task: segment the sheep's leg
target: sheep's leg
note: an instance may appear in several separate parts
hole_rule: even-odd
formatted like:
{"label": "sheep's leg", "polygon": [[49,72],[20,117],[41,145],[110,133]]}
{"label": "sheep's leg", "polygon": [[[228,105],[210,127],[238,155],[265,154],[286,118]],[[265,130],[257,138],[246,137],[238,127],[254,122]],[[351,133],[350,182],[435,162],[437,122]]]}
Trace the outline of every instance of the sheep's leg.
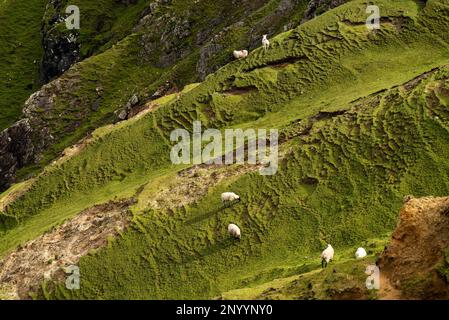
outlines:
{"label": "sheep's leg", "polygon": [[324,268],[324,259],[322,259],[321,263],[321,267]]}

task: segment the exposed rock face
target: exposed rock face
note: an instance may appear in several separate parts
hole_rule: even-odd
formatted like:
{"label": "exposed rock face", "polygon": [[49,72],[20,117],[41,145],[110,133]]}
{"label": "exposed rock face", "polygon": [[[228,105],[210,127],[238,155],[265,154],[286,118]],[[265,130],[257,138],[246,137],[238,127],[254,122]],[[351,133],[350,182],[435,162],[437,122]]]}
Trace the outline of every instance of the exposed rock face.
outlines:
{"label": "exposed rock face", "polygon": [[41,118],[41,111],[51,109],[54,103],[54,96],[48,91],[50,86],[46,85],[39,91],[33,94],[27,101],[24,107],[23,112],[26,117],[0,133],[0,191],[9,187],[15,180],[15,174],[16,170],[39,160],[40,154],[53,140],[49,126],[45,126],[45,120]]}
{"label": "exposed rock face", "polygon": [[[46,83],[60,75],[67,70],[78,60],[80,53],[80,44],[77,42],[78,30],[69,30],[59,31],[62,29],[57,27],[57,26],[65,23],[65,8],[63,5],[61,0],[51,0],[47,5],[46,12],[41,30],[42,34],[42,44],[44,51],[41,66],[41,82]],[[51,14],[51,18],[47,16]]]}
{"label": "exposed rock face", "polygon": [[[27,165],[38,162],[40,159],[41,153],[55,141],[52,122],[45,118],[53,116],[55,105],[55,98],[59,95],[63,95],[71,91],[78,81],[76,78],[63,79],[61,78],[43,86],[40,90],[31,95],[24,105],[23,110],[24,118],[0,133],[0,191],[4,190],[9,187],[11,183],[15,182],[15,171]],[[67,90],[63,94],[62,90]],[[60,116],[64,115],[61,112]]]}
{"label": "exposed rock face", "polygon": [[45,83],[60,75],[70,68],[70,66],[78,60],[79,54],[79,45],[76,41],[76,36],[71,35],[67,37],[63,36],[59,36],[50,33],[44,35],[44,41],[43,45],[44,49],[44,54],[41,69],[41,79],[43,83]]}
{"label": "exposed rock face", "polygon": [[305,11],[303,20],[300,22],[302,23],[312,19],[317,16],[329,10],[345,3],[349,1],[350,0],[311,0],[309,3],[307,10]]}
{"label": "exposed rock face", "polygon": [[[80,49],[81,45],[78,40],[79,32],[77,29],[71,30],[67,29],[65,25],[65,19],[70,15],[65,12],[66,8],[70,3],[60,0],[49,0],[43,20],[41,29],[42,37],[42,46],[44,50],[44,54],[42,59],[40,75],[42,83],[46,83],[65,72],[75,63],[85,57],[81,56]],[[116,3],[126,6],[138,4],[138,0],[115,0]],[[103,20],[99,19],[95,28],[98,32],[104,24]]]}
{"label": "exposed rock face", "polygon": [[400,221],[392,236],[391,242],[381,255],[378,264],[382,275],[387,277],[394,288],[400,290],[403,299],[447,299],[449,295],[448,274],[444,275],[449,269],[448,253],[449,243],[449,197],[441,198],[428,197],[424,198],[414,198],[408,197],[404,199],[405,203],[400,213]]}
{"label": "exposed rock face", "polygon": [[[298,26],[304,6],[303,0],[279,0],[275,9],[265,10],[262,16],[259,11],[269,2],[265,0],[229,0],[223,2],[223,9],[219,16],[198,14],[197,6],[193,5],[180,12],[173,10],[172,0],[155,0],[140,15],[140,20],[132,31],[140,34],[140,46],[138,50],[139,63],[160,67],[171,67],[177,65],[183,59],[191,59],[179,67],[179,73],[185,77],[181,80],[171,76],[167,77],[165,85],[160,85],[156,92],[139,92],[140,100],[151,100],[176,91],[185,84],[201,80],[232,60],[232,50],[250,50],[260,46],[261,34],[271,35]],[[22,120],[0,134],[0,192],[8,187],[15,179],[16,170],[39,161],[42,153],[62,138],[67,138],[91,119],[90,115],[101,109],[103,103],[107,98],[104,91],[109,89],[101,87],[101,79],[95,80],[99,85],[93,93],[91,89],[84,90],[82,95],[77,95],[82,84],[81,80],[82,76],[73,64],[83,58],[80,54],[80,44],[77,39],[78,31],[65,29],[65,0],[49,0],[42,27],[44,54],[41,66],[41,80],[47,83],[24,104]],[[97,123],[128,119],[142,103],[134,98],[126,104],[114,104],[114,110]],[[137,0],[114,0],[124,6],[136,4]],[[332,0],[330,4],[335,5],[343,1]],[[115,118],[110,116],[115,110]],[[239,9],[236,14],[236,5]]]}
{"label": "exposed rock face", "polygon": [[217,65],[212,65],[209,60],[214,57],[218,53],[223,50],[223,45],[217,43],[213,40],[201,48],[200,53],[200,58],[197,65],[197,70],[200,80],[204,80],[208,74],[212,73],[220,67]]}
{"label": "exposed rock face", "polygon": [[131,217],[128,207],[134,203],[133,199],[116,202],[110,202],[87,209],[72,219],[53,230],[25,244],[4,258],[0,262],[0,293],[6,290],[10,299],[29,299],[29,292],[38,288],[44,279],[65,281],[64,269],[69,266],[78,263],[79,259],[90,251],[104,246],[107,242],[108,237],[116,236],[128,226]]}
{"label": "exposed rock face", "polygon": [[0,190],[3,190],[9,187],[14,180],[14,175],[16,168],[20,167],[30,162],[33,157],[34,147],[31,139],[32,129],[29,123],[28,119],[24,119],[14,124],[14,125],[0,133]]}
{"label": "exposed rock face", "polygon": [[128,118],[132,111],[133,107],[134,107],[139,103],[139,99],[137,95],[135,93],[126,104],[124,108],[120,109],[115,112],[118,120],[120,121],[128,119]]}
{"label": "exposed rock face", "polygon": [[[243,26],[244,22],[237,19],[245,19],[266,4],[267,0],[253,0],[227,1],[223,3],[223,12],[218,16],[212,16],[206,21],[200,21],[193,7],[182,16],[168,13],[162,15],[158,13],[160,7],[170,5],[172,0],[159,0],[151,4],[149,11],[141,20],[134,30],[144,33],[141,40],[142,51],[141,56],[145,63],[151,62],[160,67],[168,67],[191,54],[197,49],[201,50],[197,69],[200,79],[204,79],[206,75],[215,71],[220,67],[230,61],[229,57],[217,64],[216,58],[213,62],[208,60],[225,48],[229,47],[230,43],[219,43],[214,41],[225,41],[238,28]],[[235,6],[239,6],[246,15],[234,14],[231,4]],[[282,3],[286,2],[293,3],[299,0],[281,0]],[[245,30],[251,28],[246,25]]]}
{"label": "exposed rock face", "polygon": [[[211,37],[200,49],[200,57],[197,66],[197,72],[201,81],[208,75],[216,71],[222,66],[233,60],[232,52],[229,48],[230,42],[234,46],[233,50],[252,50],[260,46],[263,33],[272,36],[278,32],[288,30],[298,26],[300,22],[292,18],[296,10],[300,10],[303,1],[298,0],[281,0],[275,10],[270,12],[256,23],[247,21],[247,17],[229,26],[224,28],[219,32]],[[241,39],[235,39],[232,34],[241,32],[243,35]],[[200,33],[197,41],[204,41],[205,35]]]}
{"label": "exposed rock face", "polygon": [[161,6],[170,4],[172,0],[158,0],[151,4],[148,11],[136,27],[134,31],[144,32],[141,41],[142,50],[141,55],[143,62],[153,62],[156,66],[164,68],[172,65],[189,54],[192,49],[185,40],[191,35],[192,26],[189,16],[183,17],[169,14],[159,15],[156,9]]}

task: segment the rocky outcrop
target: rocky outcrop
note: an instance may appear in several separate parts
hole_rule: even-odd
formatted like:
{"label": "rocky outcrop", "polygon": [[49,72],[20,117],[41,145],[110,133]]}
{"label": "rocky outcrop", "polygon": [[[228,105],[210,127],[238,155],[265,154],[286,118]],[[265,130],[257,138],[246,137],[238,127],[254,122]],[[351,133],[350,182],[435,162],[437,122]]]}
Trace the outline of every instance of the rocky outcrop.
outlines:
{"label": "rocky outcrop", "polygon": [[[51,117],[54,117],[55,107],[55,100],[57,96],[62,96],[70,92],[77,85],[78,79],[74,78],[58,79],[45,85],[38,91],[31,95],[25,103],[22,111],[24,117],[13,125],[0,133],[0,191],[4,190],[10,186],[15,180],[15,174],[17,170],[31,164],[36,163],[40,160],[42,152],[56,141],[55,136],[56,127],[52,124]],[[63,110],[58,117],[62,117],[64,112]]]}
{"label": "rocky outcrop", "polygon": [[46,127],[35,129],[31,120],[26,118],[19,121],[12,126],[0,133],[0,191],[7,189],[15,180],[15,174],[17,170],[27,165],[37,162],[40,158],[40,152],[46,148],[49,145],[53,138],[50,133],[50,130]]}
{"label": "rocky outcrop", "polygon": [[[146,102],[177,91],[184,85],[201,80],[232,60],[232,51],[236,49],[253,49],[260,46],[261,34],[272,35],[297,26],[302,16],[303,2],[299,0],[278,0],[275,7],[267,6],[268,0],[229,0],[220,4],[220,14],[198,14],[201,3],[196,3],[180,12],[174,9],[172,0],[153,0],[140,14],[140,19],[132,30],[138,38],[136,50],[139,64],[148,64],[155,67],[166,68],[167,73],[163,70],[159,79],[145,87],[139,87],[132,91],[139,95],[139,99],[129,96],[110,99],[108,86],[101,81],[102,72],[108,71],[98,69],[96,76],[83,83],[82,67],[78,68],[74,63],[83,58],[80,54],[80,43],[77,30],[66,30],[64,23],[66,2],[61,0],[49,0],[42,27],[44,54],[41,66],[41,77],[43,82],[48,82],[24,104],[22,120],[0,134],[1,159],[0,168],[0,192],[15,181],[14,175],[18,169],[39,162],[42,154],[48,151],[50,146],[62,139],[75,143],[70,138],[76,131],[78,138],[96,126],[129,118]],[[103,108],[103,117],[92,124],[91,116]],[[135,0],[115,0],[115,3],[125,6],[137,4]],[[50,156],[57,156],[57,151],[52,150]],[[101,43],[87,44],[92,46],[105,44]],[[60,146],[61,150],[69,145]],[[90,125],[88,130],[86,123]]]}
{"label": "rocky outcrop", "polygon": [[25,119],[18,122],[9,128],[0,133],[0,190],[3,190],[9,187],[14,180],[14,176],[16,169],[30,162],[34,154],[34,147],[32,141],[32,129],[28,119]]}
{"label": "rocky outcrop", "polygon": [[46,122],[45,115],[51,113],[54,106],[57,91],[57,87],[62,88],[58,80],[53,83],[43,86],[41,90],[35,93],[25,102],[23,110],[24,118],[14,124],[0,133],[0,191],[9,187],[15,180],[15,172],[19,169],[27,165],[38,162],[42,151],[46,149],[54,140],[50,124]]}
{"label": "rocky outcrop", "polygon": [[[266,34],[272,36],[279,32],[286,31],[299,25],[300,21],[295,16],[300,9],[302,2],[298,0],[280,0],[275,10],[270,11],[261,19],[254,23],[251,19],[251,14],[240,21],[236,22],[231,25],[224,28],[214,35],[212,35],[206,43],[201,46],[199,60],[197,64],[197,71],[200,81],[204,80],[207,75],[216,71],[222,66],[228,63],[234,59],[231,54],[232,50],[239,49],[253,50],[261,45],[261,35]],[[204,41],[205,36],[200,33],[198,38]],[[241,36],[237,38],[233,34],[240,34]],[[228,47],[232,44],[232,48]]]}
{"label": "rocky outcrop", "polygon": [[79,32],[76,30],[68,30],[62,26],[65,22],[66,15],[64,6],[61,0],[50,0],[47,6],[41,30],[42,36],[42,45],[44,53],[41,64],[41,69],[40,73],[42,82],[45,83],[60,75],[67,70],[77,61],[80,55],[80,45],[77,39]]}
{"label": "rocky outcrop", "polygon": [[214,72],[214,71],[218,70],[219,66],[210,62],[215,57],[217,53],[221,52],[223,49],[223,44],[218,43],[214,40],[212,40],[200,49],[200,56],[199,60],[197,64],[197,72],[200,80],[204,80],[207,75]]}
{"label": "rocky outcrop", "polygon": [[122,121],[128,119],[132,111],[132,108],[136,106],[139,102],[139,99],[137,95],[135,93],[129,100],[123,108],[116,111],[115,113],[118,121]]}
{"label": "rocky outcrop", "polygon": [[309,3],[307,8],[304,14],[303,20],[300,22],[303,23],[316,17],[331,9],[341,5],[349,1],[350,0],[311,0]]}
{"label": "rocky outcrop", "polygon": [[[65,12],[66,8],[70,3],[60,0],[49,0],[46,9],[41,28],[42,40],[42,45],[44,53],[42,59],[40,69],[40,77],[42,83],[46,83],[59,76],[66,71],[75,63],[85,58],[89,55],[93,54],[94,49],[90,49],[82,55],[80,50],[82,45],[79,39],[80,31],[75,29],[69,30],[65,25],[65,19],[70,15]],[[105,23],[105,18],[99,15],[92,31],[100,33]],[[115,3],[125,6],[135,5],[139,2],[136,0],[115,0]],[[106,37],[103,41],[99,41],[92,36],[88,45],[93,45],[95,42],[95,47],[99,47],[111,38]]]}
{"label": "rocky outcrop", "polygon": [[169,67],[189,54],[193,48],[185,40],[191,35],[192,23],[189,16],[183,17],[168,13],[161,15],[158,14],[157,9],[161,6],[166,6],[171,4],[171,0],[158,0],[151,4],[147,13],[139,22],[134,31],[143,33],[141,40],[142,50],[140,54],[143,61],[147,63],[150,62],[161,68]]}
{"label": "rocky outcrop", "polygon": [[422,198],[407,197],[401,210],[399,223],[392,235],[391,241],[385,249],[377,263],[383,276],[387,277],[391,285],[401,292],[401,298],[412,299],[449,299],[449,251],[449,197],[439,198],[428,197]]}
{"label": "rocky outcrop", "polygon": [[64,280],[66,277],[64,273],[65,268],[78,263],[79,259],[90,251],[106,246],[109,237],[116,236],[128,226],[132,216],[128,208],[136,202],[132,199],[115,202],[110,202],[92,207],[85,210],[69,221],[41,236],[26,243],[0,261],[0,298],[2,293],[12,299],[30,299],[29,292],[38,289],[43,280]]}

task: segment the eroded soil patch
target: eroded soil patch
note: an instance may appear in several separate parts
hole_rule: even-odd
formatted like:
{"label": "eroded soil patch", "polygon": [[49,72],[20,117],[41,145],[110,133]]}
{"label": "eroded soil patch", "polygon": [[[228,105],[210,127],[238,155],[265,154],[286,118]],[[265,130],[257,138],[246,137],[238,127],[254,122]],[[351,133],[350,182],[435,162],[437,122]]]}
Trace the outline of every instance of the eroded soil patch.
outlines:
{"label": "eroded soil patch", "polygon": [[77,264],[80,258],[92,250],[105,246],[109,237],[115,237],[126,228],[130,221],[131,215],[127,208],[133,204],[134,200],[125,200],[118,202],[110,202],[87,209],[69,221],[20,247],[0,261],[0,294],[3,298],[18,299],[28,299],[31,292],[39,286],[44,279],[64,279],[64,268]]}
{"label": "eroded soil patch", "polygon": [[440,198],[427,197],[418,199],[412,198],[406,200],[400,214],[400,221],[392,236],[391,241],[382,254],[378,262],[382,274],[387,277],[393,288],[401,291],[400,298],[413,299],[447,299],[449,295],[449,287],[447,281],[439,271],[444,265],[444,253],[449,246],[449,217],[446,213],[449,209],[449,197]]}

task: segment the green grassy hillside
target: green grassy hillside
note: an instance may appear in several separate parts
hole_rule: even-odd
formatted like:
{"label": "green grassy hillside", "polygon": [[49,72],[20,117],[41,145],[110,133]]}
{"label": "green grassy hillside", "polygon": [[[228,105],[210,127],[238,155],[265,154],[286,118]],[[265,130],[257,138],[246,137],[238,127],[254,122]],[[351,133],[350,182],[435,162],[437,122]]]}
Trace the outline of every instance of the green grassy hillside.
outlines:
{"label": "green grassy hillside", "polygon": [[7,1],[0,2],[0,28],[1,32],[0,39],[0,83],[0,131],[12,123],[21,115],[21,106],[28,97],[38,86],[39,61],[42,54],[40,33],[41,21],[45,8],[46,0],[14,1]]}
{"label": "green grassy hillside", "polygon": [[[316,257],[325,243],[330,242],[338,250],[348,252],[369,239],[383,237],[392,230],[404,195],[446,195],[449,191],[449,154],[444,147],[449,141],[448,122],[449,84],[448,1],[429,0],[425,7],[414,1],[386,1],[378,1],[383,18],[381,29],[373,33],[365,29],[365,1],[353,1],[272,39],[272,47],[266,53],[259,47],[244,60],[230,63],[178,98],[163,100],[155,111],[112,127],[97,130],[91,142],[77,155],[65,162],[47,167],[24,194],[11,204],[0,218],[0,256],[87,208],[113,199],[134,197],[139,201],[133,208],[133,221],[129,229],[103,249],[80,259],[82,283],[81,291],[67,291],[61,284],[45,283],[40,295],[49,298],[106,299],[129,298],[212,298],[231,290],[251,287],[312,270],[318,266]],[[199,119],[205,127],[280,128],[283,156],[277,175],[261,176],[256,172],[238,173],[237,167],[221,168],[231,172],[230,176],[211,186],[205,195],[188,204],[155,208],[149,204],[185,167],[172,165],[169,160],[170,144],[167,140],[171,130],[181,127],[191,129],[192,121]],[[220,192],[231,190],[241,195],[243,201],[229,208],[221,207]],[[91,63],[104,64],[102,58],[120,51],[132,37],[128,37],[112,50],[96,56],[78,68],[86,68]],[[226,227],[231,221],[242,227],[241,241],[233,241],[227,236]],[[201,178],[215,180],[212,167],[207,167]],[[111,78],[127,70],[111,66]]]}
{"label": "green grassy hillside", "polygon": [[[45,0],[33,0],[25,2],[7,0],[0,3],[0,29],[3,33],[0,37],[0,68],[1,72],[0,77],[0,130],[5,128],[20,117],[23,104],[33,91],[37,91],[41,84],[40,65],[44,53],[42,48],[43,36],[41,28],[52,37],[59,37],[68,36],[72,31],[66,29],[64,21],[54,24],[49,24],[56,12],[55,8]],[[77,5],[80,9],[82,25],[79,31],[77,41],[80,45],[80,60],[110,48],[115,43],[128,35],[137,22],[141,13],[149,4],[145,1],[138,1],[136,5],[126,6],[116,1],[105,0],[93,2],[84,0],[72,1],[56,1],[60,7],[59,13],[64,14],[67,5]]]}
{"label": "green grassy hillside", "polygon": [[[271,0],[245,1],[237,8],[229,1],[219,3],[209,0],[194,2],[189,0],[159,1],[148,2],[143,0],[127,6],[112,0],[103,0],[101,4],[80,0],[69,2],[79,6],[81,13],[81,28],[77,34],[77,41],[80,45],[80,61],[62,75],[57,83],[49,84],[46,94],[56,96],[50,105],[32,107],[29,112],[35,132],[49,131],[53,139],[45,145],[43,154],[36,163],[29,164],[18,173],[19,180],[39,171],[52,160],[66,147],[74,143],[99,126],[116,121],[117,117],[114,112],[124,107],[134,94],[142,101],[153,99],[153,94],[168,83],[175,90],[200,79],[232,59],[232,51],[236,49],[253,48],[259,45],[261,33],[277,34],[290,25],[298,26],[308,1],[291,1]],[[49,9],[44,18],[44,26],[51,38],[64,37],[71,32],[65,30],[64,23],[49,25],[55,10]],[[16,104],[14,111],[17,116],[22,104]],[[68,2],[63,0],[62,7]]]}
{"label": "green grassy hillside", "polygon": [[[273,279],[301,273],[304,264],[310,265],[306,271],[318,266],[317,255],[326,242],[330,242],[339,250],[354,248],[368,239],[386,234],[394,227],[398,211],[404,195],[447,194],[449,186],[446,178],[449,171],[446,155],[436,151],[449,140],[447,129],[434,119],[432,107],[425,102],[429,97],[423,94],[424,87],[436,85],[436,82],[425,82],[403,98],[399,94],[403,87],[392,90],[385,94],[374,96],[358,103],[345,114],[314,124],[311,134],[292,139],[291,152],[282,165],[278,174],[272,177],[263,177],[253,173],[218,185],[196,204],[177,209],[137,211],[132,228],[106,249],[80,261],[84,284],[80,292],[57,291],[57,297],[100,298],[210,298],[227,290],[260,284]],[[218,196],[225,190],[232,190],[243,196],[242,202],[231,208],[223,209]],[[243,228],[243,239],[236,243],[227,236],[226,225],[234,221]],[[447,70],[436,74],[438,84],[447,83],[448,75]],[[445,105],[440,104],[439,118],[446,112]],[[381,102],[389,100],[397,102],[387,106]],[[406,102],[415,99],[413,107]]]}

